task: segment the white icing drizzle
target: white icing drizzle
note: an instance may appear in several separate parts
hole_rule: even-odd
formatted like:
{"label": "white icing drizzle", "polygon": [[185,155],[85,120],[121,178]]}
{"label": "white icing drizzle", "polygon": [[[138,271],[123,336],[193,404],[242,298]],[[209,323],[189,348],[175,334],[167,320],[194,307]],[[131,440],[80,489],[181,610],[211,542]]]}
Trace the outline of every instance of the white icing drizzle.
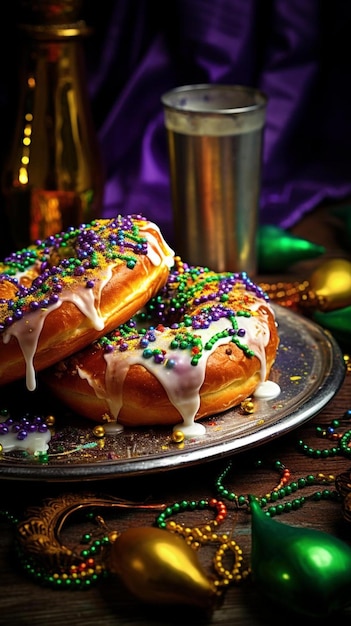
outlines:
{"label": "white icing drizzle", "polygon": [[[156,224],[150,222],[147,224],[140,226],[139,233],[145,237],[148,243],[148,250],[147,255],[153,265],[158,267],[163,261],[170,269],[174,264],[174,252],[163,239],[162,235],[159,228]],[[159,239],[150,231],[155,230],[159,237]],[[162,241],[162,245],[161,247],[160,241]]]}
{"label": "white icing drizzle", "polygon": [[3,340],[4,344],[8,343],[12,336],[16,337],[22,352],[26,366],[26,385],[28,390],[33,391],[36,387],[36,383],[35,370],[33,362],[42,328],[47,315],[61,306],[62,302],[58,301],[57,303],[46,309],[41,309],[34,312],[13,323],[3,334]]}
{"label": "white icing drizzle", "polygon": [[185,437],[185,439],[189,439],[195,437],[200,437],[205,435],[206,433],[206,429],[204,425],[194,421],[194,422],[186,426],[183,424],[180,428],[179,424],[177,427],[177,425],[173,427],[173,432],[174,432],[181,429],[182,432]]}
{"label": "white icing drizzle", "polygon": [[[39,339],[46,317],[61,306],[64,301],[72,302],[91,323],[96,330],[104,330],[104,319],[99,313],[99,306],[102,289],[111,277],[112,271],[112,267],[106,272],[106,276],[102,283],[98,288],[98,300],[96,300],[93,289],[88,289],[84,287],[80,287],[74,291],[68,289],[62,293],[57,303],[53,304],[49,308],[41,309],[34,311],[13,323],[3,334],[3,340],[4,344],[9,343],[11,336],[16,337],[25,360],[26,368],[26,385],[29,391],[35,390],[36,386],[36,381],[35,370],[33,361],[37,348]],[[74,334],[74,329],[72,329],[72,337]]]}
{"label": "white icing drizzle", "polygon": [[[104,330],[105,319],[100,312],[100,308],[101,294],[104,286],[110,279],[112,275],[112,267],[110,267],[104,280],[98,281],[97,295],[94,289],[88,289],[85,287],[80,287],[73,291],[64,292],[61,296],[61,302],[68,301],[73,303],[81,312],[85,317],[89,319],[93,328],[99,331]],[[73,335],[74,333],[74,329],[72,329]]]}
{"label": "white icing drizzle", "polygon": [[268,380],[260,383],[256,389],[253,395],[257,398],[262,399],[272,399],[279,396],[281,392],[281,389],[279,385],[273,381]]}
{"label": "white icing drizzle", "polygon": [[8,433],[4,436],[0,436],[0,444],[4,453],[16,450],[22,450],[27,452],[30,454],[44,453],[48,451],[51,438],[51,433],[49,429],[45,432],[41,433],[35,432],[29,433],[25,439],[21,440],[17,439],[17,433]]}
{"label": "white icing drizzle", "polygon": [[[92,374],[79,367],[78,372],[82,379],[86,380],[93,389],[97,397],[104,400],[108,405],[112,417],[117,420],[123,404],[123,384],[130,368],[134,364],[140,364],[157,378],[165,390],[170,401],[178,410],[183,420],[182,424],[174,427],[183,431],[186,437],[204,434],[205,430],[201,424],[195,423],[195,417],[200,406],[200,390],[205,377],[207,361],[212,352],[220,345],[231,343],[227,336],[218,340],[211,350],[204,350],[197,366],[191,365],[190,353],[186,350],[170,349],[170,333],[166,331],[162,332],[155,330],[156,339],[152,344],[152,348],[166,351],[168,359],[174,361],[174,366],[171,370],[163,364],[156,364],[152,358],[147,359],[142,356],[142,350],[133,350],[122,352],[115,350],[104,355],[107,364],[104,388],[99,384]],[[268,321],[252,314],[250,317],[240,317],[240,327],[245,329],[245,335],[242,341],[253,351],[260,361],[261,365],[260,373],[261,381],[265,381],[266,373],[266,364],[265,349],[270,338]],[[200,336],[204,345],[214,335],[228,328],[228,319],[221,318],[211,324],[210,328],[197,330],[196,334]],[[252,308],[253,312],[263,303],[259,301]]]}

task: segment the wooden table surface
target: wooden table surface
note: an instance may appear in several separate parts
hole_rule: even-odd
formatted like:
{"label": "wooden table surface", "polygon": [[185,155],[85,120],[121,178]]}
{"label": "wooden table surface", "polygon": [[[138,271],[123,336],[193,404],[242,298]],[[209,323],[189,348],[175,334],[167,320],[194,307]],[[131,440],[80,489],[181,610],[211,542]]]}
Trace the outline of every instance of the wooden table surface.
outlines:
{"label": "wooden table surface", "polygon": [[[231,584],[223,595],[221,605],[209,613],[190,606],[159,606],[141,602],[131,595],[117,578],[112,576],[85,591],[53,589],[41,585],[26,575],[19,565],[14,548],[14,528],[5,516],[0,515],[0,624],[15,626],[77,626],[109,626],[122,625],[126,626],[207,625],[229,626],[238,625],[256,626],[280,624],[288,618],[288,610],[262,596],[249,579],[239,584]],[[11,510],[20,518],[33,506],[42,506],[46,500],[74,493],[84,498],[89,493],[106,494],[139,502],[172,504],[181,500],[199,500],[218,496],[215,491],[215,481],[221,471],[226,467],[231,457],[223,457],[189,467],[146,476],[126,477],[86,483],[44,483],[1,479],[0,484],[0,511]],[[237,494],[252,494],[260,496],[270,492],[279,480],[273,464],[278,460],[291,471],[291,480],[318,473],[336,476],[350,469],[350,459],[340,455],[323,459],[315,459],[303,454],[297,443],[301,438],[313,447],[324,448],[331,444],[320,438],[316,429],[318,425],[328,426],[333,419],[342,419],[351,407],[351,372],[346,374],[341,387],[320,413],[291,432],[249,451],[234,455],[228,481],[229,488]],[[351,545],[351,523],[344,518],[341,501],[323,500],[316,502],[307,498],[304,507],[278,518],[282,523],[325,531]],[[334,217],[329,206],[315,211],[296,226],[293,232],[311,241],[325,245],[327,257],[349,257],[350,239],[345,241],[345,229]],[[250,515],[229,505],[228,515],[220,529],[232,535],[242,549],[244,566],[249,567],[251,540]],[[153,526],[156,514],[153,510],[135,511],[129,510],[108,516],[108,528],[122,530],[131,526]],[[288,280],[307,278],[311,269],[321,263],[322,258],[300,264],[278,279]],[[192,526],[213,518],[210,511],[197,512],[184,515],[184,523]],[[200,555],[204,566],[209,572],[213,554],[206,547]],[[338,625],[350,624],[351,608],[338,615]],[[279,277],[272,275],[261,279],[275,282]]]}

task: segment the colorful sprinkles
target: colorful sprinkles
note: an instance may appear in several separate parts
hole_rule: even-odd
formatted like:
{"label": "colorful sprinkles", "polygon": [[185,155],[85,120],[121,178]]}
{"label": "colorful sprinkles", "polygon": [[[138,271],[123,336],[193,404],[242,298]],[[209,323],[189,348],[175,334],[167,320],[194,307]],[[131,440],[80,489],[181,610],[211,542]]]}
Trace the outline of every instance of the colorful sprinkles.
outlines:
{"label": "colorful sprinkles", "polygon": [[[145,220],[141,215],[119,216],[110,220],[96,220],[88,225],[83,224],[77,228],[72,228],[43,240],[38,240],[34,246],[11,254],[0,265],[0,333],[4,331],[16,321],[22,318],[25,314],[57,304],[63,289],[68,290],[78,283],[89,290],[95,287],[95,269],[99,267],[104,268],[112,264],[124,264],[132,270],[137,262],[138,256],[148,254],[147,239],[139,234],[140,222]],[[23,278],[25,273],[34,275],[32,280]],[[1,297],[3,291],[6,291],[6,298]],[[10,289],[13,297],[7,296]]]}
{"label": "colorful sprinkles", "polygon": [[[254,352],[245,344],[245,329],[240,326],[240,318],[256,315],[252,307],[259,297],[268,302],[268,298],[263,290],[249,279],[246,273],[215,273],[206,268],[189,266],[176,256],[174,266],[166,284],[155,297],[148,302],[145,308],[111,333],[98,340],[97,344],[108,354],[116,350],[123,352],[130,350],[140,350],[144,359],[152,359],[157,364],[162,364],[172,370],[175,361],[168,357],[167,350],[152,347],[158,335],[167,331],[169,338],[169,350],[189,351],[191,359],[191,364],[196,366],[205,352],[213,350],[218,341],[227,337],[249,356],[253,356]],[[211,328],[211,324],[223,318],[229,321],[226,329],[215,333],[204,343],[197,331]]]}

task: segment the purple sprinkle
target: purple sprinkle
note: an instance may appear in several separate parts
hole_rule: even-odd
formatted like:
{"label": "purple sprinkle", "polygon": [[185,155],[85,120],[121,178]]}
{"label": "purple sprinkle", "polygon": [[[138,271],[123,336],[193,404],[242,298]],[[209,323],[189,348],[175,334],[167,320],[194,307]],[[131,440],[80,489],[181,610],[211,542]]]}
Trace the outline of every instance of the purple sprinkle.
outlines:
{"label": "purple sprinkle", "polygon": [[28,436],[28,432],[25,430],[23,429],[18,431],[17,438],[19,441],[23,441]]}

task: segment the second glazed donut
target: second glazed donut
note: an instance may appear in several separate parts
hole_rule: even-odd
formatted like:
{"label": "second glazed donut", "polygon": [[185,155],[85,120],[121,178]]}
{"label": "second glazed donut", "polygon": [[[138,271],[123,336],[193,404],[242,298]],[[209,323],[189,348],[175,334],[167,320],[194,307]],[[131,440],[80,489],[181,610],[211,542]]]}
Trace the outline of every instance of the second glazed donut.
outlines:
{"label": "second glazed donut", "polygon": [[267,379],[276,357],[279,339],[274,313],[264,292],[244,274],[216,273],[200,267],[190,267],[176,259],[177,263],[171,272],[166,285],[147,304],[145,308],[111,333],[95,342],[88,348],[59,363],[44,374],[44,379],[54,393],[68,406],[81,415],[100,422],[116,421],[127,426],[164,425],[183,423],[184,428],[205,416],[222,412],[236,405],[253,393],[259,384]]}

